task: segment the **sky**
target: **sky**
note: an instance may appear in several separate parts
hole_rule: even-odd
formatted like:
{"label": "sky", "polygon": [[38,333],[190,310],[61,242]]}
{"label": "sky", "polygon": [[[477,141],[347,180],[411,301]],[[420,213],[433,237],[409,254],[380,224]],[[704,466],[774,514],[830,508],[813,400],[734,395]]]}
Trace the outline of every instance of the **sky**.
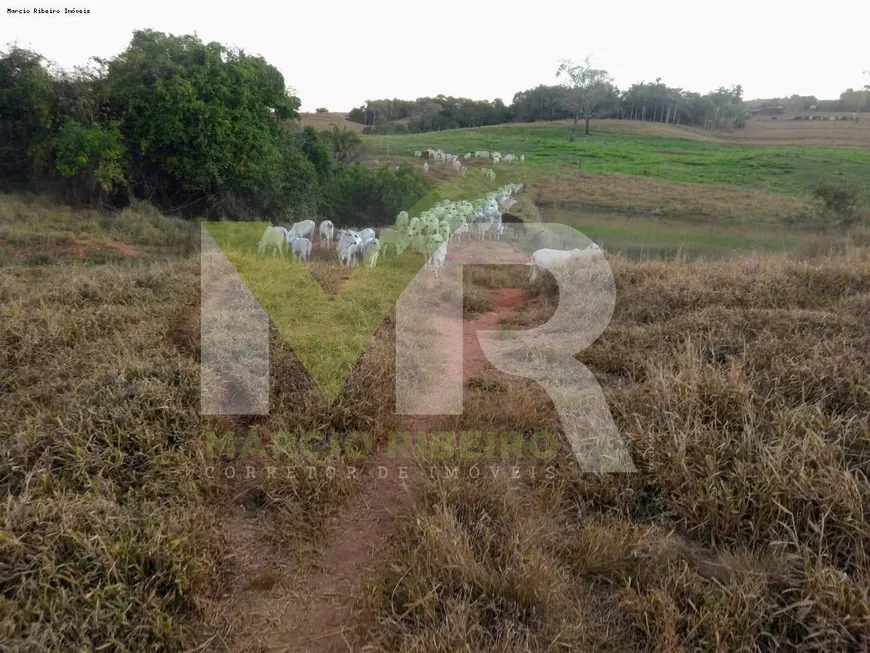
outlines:
{"label": "sky", "polygon": [[[844,90],[870,84],[870,52],[867,28],[870,23],[870,1],[850,0],[830,4],[731,2],[633,2],[502,3],[448,0],[426,3],[389,0],[345,2],[337,0],[307,3],[254,0],[222,2],[147,0],[76,0],[65,5],[55,0],[5,0],[0,17],[0,47],[12,42],[36,51],[65,68],[86,64],[90,56],[111,57],[126,49],[134,30],[149,28],[175,34],[196,34],[205,42],[215,41],[261,55],[283,73],[287,85],[301,98],[303,112],[326,106],[330,111],[347,111],[368,99],[391,98],[411,99],[439,94],[511,102],[515,92],[553,82],[561,58],[580,60],[590,53],[596,66],[607,69],[621,88],[660,77],[665,84],[703,93],[720,86],[743,85],[745,99],[806,95],[833,100]],[[87,15],[9,15],[5,8],[88,8]]]}

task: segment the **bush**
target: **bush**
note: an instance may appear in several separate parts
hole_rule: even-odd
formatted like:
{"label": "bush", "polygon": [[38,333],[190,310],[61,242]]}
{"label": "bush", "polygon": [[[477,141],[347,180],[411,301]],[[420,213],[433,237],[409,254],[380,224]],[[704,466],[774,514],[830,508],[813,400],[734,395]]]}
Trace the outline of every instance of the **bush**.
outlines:
{"label": "bush", "polygon": [[401,165],[398,170],[391,166],[381,166],[375,171],[370,170],[357,162],[353,165],[338,165],[331,178],[324,187],[321,212],[339,226],[364,223],[378,225],[391,224],[397,213],[410,207],[430,190],[431,184],[424,176],[410,165]]}
{"label": "bush", "polygon": [[813,191],[813,197],[820,202],[819,213],[824,223],[832,223],[844,229],[854,226],[858,221],[857,211],[862,202],[863,194],[861,185],[853,179],[830,179],[819,182]]}
{"label": "bush", "polygon": [[316,113],[328,113],[328,109],[324,107],[320,107],[316,109]]}

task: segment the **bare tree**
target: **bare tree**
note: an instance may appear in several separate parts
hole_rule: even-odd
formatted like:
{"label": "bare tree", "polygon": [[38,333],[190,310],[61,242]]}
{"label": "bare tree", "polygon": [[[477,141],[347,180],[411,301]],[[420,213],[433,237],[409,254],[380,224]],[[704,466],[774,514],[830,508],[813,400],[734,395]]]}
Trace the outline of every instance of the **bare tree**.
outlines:
{"label": "bare tree", "polygon": [[566,96],[568,104],[573,114],[573,125],[569,141],[575,141],[578,118],[585,120],[585,134],[589,135],[589,123],[591,118],[596,117],[596,113],[600,105],[612,92],[612,78],[606,70],[593,68],[591,61],[591,55],[588,55],[582,64],[576,64],[571,60],[562,60],[555,77],[565,79],[564,85],[567,90]]}

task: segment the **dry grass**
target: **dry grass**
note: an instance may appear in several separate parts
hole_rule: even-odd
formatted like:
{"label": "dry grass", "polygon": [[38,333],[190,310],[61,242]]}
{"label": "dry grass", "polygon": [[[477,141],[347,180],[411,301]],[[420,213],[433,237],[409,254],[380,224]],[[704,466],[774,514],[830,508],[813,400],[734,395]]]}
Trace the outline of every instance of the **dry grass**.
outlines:
{"label": "dry grass", "polygon": [[4,560],[1,584],[5,605],[0,626],[3,640],[14,650],[69,650],[113,643],[120,650],[163,650],[179,648],[194,618],[200,597],[207,595],[215,582],[218,545],[211,516],[195,485],[200,475],[195,453],[198,432],[196,363],[178,354],[168,338],[178,311],[195,298],[196,266],[187,262],[130,267],[125,266],[10,268],[0,273],[0,294],[3,298],[0,341],[3,375],[0,411],[5,416],[0,426],[3,520],[0,559]]}
{"label": "dry grass", "polygon": [[789,116],[780,117],[776,120],[761,118],[751,120],[744,129],[737,130],[724,136],[726,140],[755,145],[784,145],[865,148],[870,147],[870,118],[865,114],[860,117],[859,122],[822,120],[804,121],[791,120]]}
{"label": "dry grass", "polygon": [[[518,478],[508,482],[509,468],[493,479],[493,460],[478,460],[478,477],[470,476],[471,462],[449,461],[460,472],[450,479],[437,474],[419,483],[413,510],[396,539],[391,568],[372,589],[367,622],[357,636],[376,650],[674,650],[863,650],[870,636],[870,478],[870,352],[870,258],[865,250],[810,260],[752,257],[717,263],[636,263],[612,260],[619,292],[614,320],[601,338],[579,357],[600,379],[620,431],[629,446],[639,473],[619,475],[582,474],[570,455],[526,464]],[[458,428],[547,429],[547,398],[478,379]],[[551,303],[555,288],[546,276],[532,293]]]}
{"label": "dry grass", "polygon": [[[374,582],[362,585],[367,599],[355,633],[357,649],[429,651],[626,650],[862,651],[870,638],[870,380],[870,255],[862,248],[839,255],[751,256],[727,261],[684,263],[611,261],[618,294],[613,320],[601,338],[578,356],[597,376],[639,473],[619,475],[582,474],[567,450],[516,462],[420,460],[428,476],[433,465],[458,469],[419,480]],[[11,265],[0,270],[0,484],[3,521],[0,537],[0,637],[8,650],[169,650],[233,648],[263,625],[245,622],[258,592],[281,592],[285,568],[319,545],[325,523],[361,486],[341,474],[228,480],[207,474],[207,467],[234,462],[206,454],[206,431],[227,432],[240,447],[253,428],[268,451],[283,433],[318,432],[324,437],[369,430],[377,441],[396,429],[394,322],[387,318],[332,406],[327,405],[277,332],[272,332],[270,415],[204,418],[199,413],[198,258],[147,251],[141,256],[92,266],[51,258],[46,265]],[[550,400],[538,387],[484,369],[468,382],[464,414],[445,419],[445,428],[535,434],[560,431]],[[501,321],[514,327],[541,324],[555,308],[553,281],[546,275],[528,291],[533,301]],[[479,293],[522,283],[521,267],[473,267],[465,280]],[[304,466],[344,468],[351,462],[325,453]],[[37,228],[28,242],[51,257],[51,242]],[[76,233],[75,213],[51,226],[52,231]],[[268,460],[235,459],[261,470]],[[253,530],[244,538],[231,530],[241,525]]]}
{"label": "dry grass", "polygon": [[[160,249],[144,244],[142,254],[108,262],[83,262],[55,253],[57,233],[96,240],[89,221],[115,217],[54,207],[53,220],[49,204],[10,198],[18,213],[6,227],[20,228],[35,252],[46,259],[36,266],[12,259],[0,272],[0,464],[0,570],[3,609],[0,613],[0,649],[25,651],[114,650],[180,650],[205,641],[231,641],[247,606],[217,607],[238,573],[234,513],[240,509],[259,526],[250,555],[261,565],[274,546],[288,560],[287,543],[302,553],[315,546],[325,523],[357,485],[342,472],[348,463],[329,456],[324,445],[315,459],[283,458],[274,454],[278,433],[316,433],[318,442],[359,428],[378,437],[391,426],[394,355],[390,320],[371,343],[334,406],[328,406],[276,332],[272,331],[271,414],[260,418],[202,416],[199,412],[199,257],[178,255],[196,248],[196,241]],[[208,432],[227,433],[240,452],[252,428],[270,457],[235,457],[207,450]],[[149,242],[149,230],[188,234],[188,224],[140,214],[127,242]],[[297,475],[242,477],[248,465],[261,472],[268,463],[301,469]],[[226,467],[235,466],[239,475],[231,481],[220,474]],[[336,469],[334,480],[307,470]]]}
{"label": "dry grass", "polygon": [[327,129],[334,124],[340,127],[345,127],[355,132],[362,133],[364,125],[351,121],[347,120],[347,114],[343,113],[328,112],[326,113],[300,113],[299,120],[303,126],[311,126],[320,131]]}

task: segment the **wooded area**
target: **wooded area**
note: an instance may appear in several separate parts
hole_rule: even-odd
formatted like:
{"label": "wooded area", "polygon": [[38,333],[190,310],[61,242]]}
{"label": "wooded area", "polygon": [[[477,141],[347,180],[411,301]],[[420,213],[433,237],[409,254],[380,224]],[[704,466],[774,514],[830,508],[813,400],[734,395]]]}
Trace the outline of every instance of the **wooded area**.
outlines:
{"label": "wooded area", "polygon": [[0,190],[45,192],[72,204],[119,207],[146,200],[167,213],[236,219],[307,217],[318,213],[338,220],[391,217],[424,195],[430,183],[410,166],[372,171],[361,165],[347,165],[345,134],[322,134],[295,121],[301,101],[289,92],[281,73],[261,57],[189,36],[176,36],[145,29],[135,32],[128,49],[110,60],[93,59],[95,65],[70,72],[50,67],[39,54],[16,47],[0,53]]}

